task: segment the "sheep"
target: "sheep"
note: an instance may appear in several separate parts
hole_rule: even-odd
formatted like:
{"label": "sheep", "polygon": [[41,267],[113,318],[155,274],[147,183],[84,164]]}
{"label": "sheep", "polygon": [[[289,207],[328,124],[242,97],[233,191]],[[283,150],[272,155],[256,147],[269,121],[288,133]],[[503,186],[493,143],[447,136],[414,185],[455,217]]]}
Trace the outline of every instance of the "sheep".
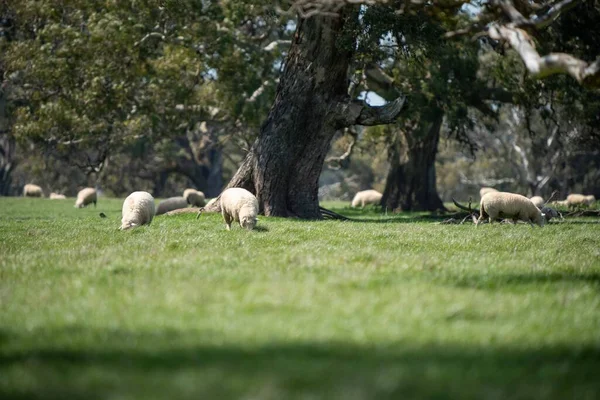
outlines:
{"label": "sheep", "polygon": [[92,203],[94,204],[94,207],[96,207],[97,201],[97,193],[95,188],[88,187],[81,190],[78,193],[75,205],[76,208],[82,208]]}
{"label": "sheep", "polygon": [[174,210],[188,207],[188,203],[185,198],[180,196],[181,197],[172,197],[161,201],[158,205],[155,216],[161,215]]}
{"label": "sheep", "polygon": [[593,195],[586,196],[581,194],[571,194],[567,196],[566,202],[569,209],[573,209],[584,206],[590,206],[594,203],[596,199]]}
{"label": "sheep", "polygon": [[222,215],[225,222],[227,230],[230,230],[232,221],[238,221],[241,227],[250,230],[254,228],[257,222],[257,215],[259,211],[259,206],[257,198],[251,193],[245,189],[241,188],[228,188],[220,196],[220,203]]}
{"label": "sheep", "polygon": [[26,197],[44,197],[43,191],[41,187],[37,185],[33,184],[26,184],[23,189],[23,196]]}
{"label": "sheep", "polygon": [[130,194],[124,201],[122,209],[122,218],[120,230],[125,230],[146,224],[150,225],[155,213],[155,205],[153,196],[149,193],[144,191],[137,191]]}
{"label": "sheep", "polygon": [[193,206],[198,207],[203,207],[205,204],[205,196],[203,192],[193,189],[186,189],[183,193],[183,197],[186,199],[187,203]]}
{"label": "sheep", "polygon": [[483,198],[484,195],[488,193],[494,192],[498,192],[499,191],[495,189],[490,187],[482,187],[479,192],[480,196],[480,198]]}
{"label": "sheep", "polygon": [[363,190],[365,191],[360,191],[356,193],[352,201],[351,206],[356,207],[361,206],[359,207],[363,208],[367,205],[371,204],[376,205],[380,204],[383,195],[379,192],[375,190]]}
{"label": "sheep", "polygon": [[537,207],[541,209],[543,206],[544,208],[544,199],[540,196],[534,196],[530,198],[530,201]]}
{"label": "sheep", "polygon": [[515,223],[520,220],[530,223],[533,227],[534,223],[542,227],[545,222],[545,216],[527,197],[517,194],[502,192],[489,192],[482,197],[480,204],[480,216],[477,221],[477,225],[482,222],[485,218],[489,218],[489,223],[502,218],[511,218]]}
{"label": "sheep", "polygon": [[66,196],[64,194],[60,194],[52,192],[49,197],[51,199],[66,199]]}

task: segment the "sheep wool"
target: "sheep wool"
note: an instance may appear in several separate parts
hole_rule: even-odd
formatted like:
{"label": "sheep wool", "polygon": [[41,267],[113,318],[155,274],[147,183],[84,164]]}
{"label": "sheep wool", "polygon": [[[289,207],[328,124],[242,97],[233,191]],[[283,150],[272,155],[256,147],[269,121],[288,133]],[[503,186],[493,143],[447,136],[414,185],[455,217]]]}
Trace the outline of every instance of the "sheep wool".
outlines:
{"label": "sheep wool", "polygon": [[498,192],[499,191],[495,189],[490,187],[482,187],[479,192],[480,196],[480,198],[483,198],[484,195],[488,193],[494,192]]}
{"label": "sheep wool", "polygon": [[60,194],[52,192],[49,197],[51,199],[66,199],[66,196],[64,194]]}
{"label": "sheep wool", "polygon": [[544,199],[540,196],[534,196],[530,198],[530,201],[537,207],[541,209],[544,205]]}
{"label": "sheep wool", "polygon": [[205,196],[203,192],[193,189],[187,188],[189,189],[184,190],[183,195],[187,202],[189,204],[196,207],[202,207],[205,205],[206,199],[205,201]]}
{"label": "sheep wool", "polygon": [[97,202],[97,194],[96,189],[88,187],[81,190],[78,193],[75,205],[76,208],[82,208],[92,203],[96,206]]}
{"label": "sheep wool", "polygon": [[476,224],[478,224],[488,217],[490,222],[504,218],[509,218],[516,222],[519,220],[530,223],[533,227],[534,222],[541,227],[545,222],[545,217],[539,209],[526,197],[518,194],[503,192],[490,192],[483,196],[480,203],[480,216]]}
{"label": "sheep wool", "polygon": [[257,222],[257,217],[259,210],[259,206],[257,198],[251,193],[245,189],[241,188],[229,188],[220,194],[220,203],[222,215],[226,224],[227,230],[231,230],[231,223],[235,221],[239,222],[240,226],[249,230],[252,230],[255,226]]}
{"label": "sheep wool", "polygon": [[122,212],[121,230],[125,230],[146,224],[150,224],[155,214],[155,205],[153,196],[149,193],[144,191],[137,191],[130,194],[123,203]]}
{"label": "sheep wool", "polygon": [[359,206],[363,208],[367,205],[371,204],[376,205],[380,204],[383,195],[379,192],[375,190],[367,190],[363,191],[360,191],[356,193],[352,201],[351,206],[354,207],[359,207]]}
{"label": "sheep wool", "polygon": [[594,203],[596,199],[592,194],[588,196],[580,194],[568,194],[566,201],[566,205],[570,208],[568,209],[573,209],[584,206],[590,206]]}
{"label": "sheep wool", "polygon": [[156,216],[161,215],[173,210],[180,209],[188,207],[188,203],[184,197],[178,196],[180,197],[172,197],[161,201],[158,206],[156,210]]}
{"label": "sheep wool", "polygon": [[26,184],[23,189],[23,196],[26,197],[44,197],[43,192],[41,187],[37,185],[33,184]]}

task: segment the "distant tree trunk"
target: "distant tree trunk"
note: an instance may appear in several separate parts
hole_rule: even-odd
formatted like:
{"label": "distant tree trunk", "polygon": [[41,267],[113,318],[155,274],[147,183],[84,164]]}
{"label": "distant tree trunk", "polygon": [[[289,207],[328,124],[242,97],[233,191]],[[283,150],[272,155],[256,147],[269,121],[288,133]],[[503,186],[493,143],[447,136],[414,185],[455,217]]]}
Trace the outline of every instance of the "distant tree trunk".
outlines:
{"label": "distant tree trunk", "polygon": [[[253,147],[227,187],[243,187],[256,194],[264,215],[286,217],[293,216],[305,219],[321,219],[318,198],[318,180],[329,145],[336,131],[354,124],[373,125],[391,122],[399,113],[404,102],[401,98],[383,107],[370,107],[360,103],[352,102],[348,95],[348,69],[354,47],[355,38],[344,32],[344,25],[354,23],[358,17],[357,8],[353,6],[345,6],[338,16],[315,16],[304,19],[299,17],[297,29],[286,60],[274,103]],[[343,49],[339,43],[346,43]]]}
{"label": "distant tree trunk", "polygon": [[443,113],[437,110],[429,121],[420,123],[419,127],[412,132],[402,133],[402,145],[398,139],[390,150],[390,167],[386,181],[386,185],[382,200],[382,207],[391,210],[400,209],[406,211],[425,211],[446,210],[437,192],[436,185],[435,160],[443,118]]}
{"label": "distant tree trunk", "polygon": [[[6,112],[6,93],[2,86],[4,85],[0,85],[0,196],[6,196],[10,194],[10,189],[12,180],[11,175],[16,165],[15,156],[15,149],[16,145],[15,140],[9,132],[9,124]],[[2,75],[2,71],[0,71],[0,78]]]}

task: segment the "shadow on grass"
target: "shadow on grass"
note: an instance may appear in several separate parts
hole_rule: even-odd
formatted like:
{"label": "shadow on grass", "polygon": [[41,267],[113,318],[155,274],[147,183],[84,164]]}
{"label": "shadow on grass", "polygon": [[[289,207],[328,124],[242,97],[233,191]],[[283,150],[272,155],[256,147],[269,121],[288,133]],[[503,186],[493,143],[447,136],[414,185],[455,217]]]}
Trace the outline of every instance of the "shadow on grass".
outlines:
{"label": "shadow on grass", "polygon": [[571,272],[571,273],[549,272],[533,272],[531,273],[505,274],[495,274],[491,275],[487,274],[471,274],[468,276],[455,276],[451,274],[445,274],[437,278],[446,284],[450,284],[457,287],[462,288],[491,289],[502,289],[508,286],[521,285],[538,285],[548,283],[560,283],[564,282],[571,283],[578,283],[591,284],[600,290],[600,273],[595,272],[587,273]]}
{"label": "shadow on grass", "polygon": [[[600,393],[600,381],[597,374],[600,369],[600,346],[591,346],[520,348],[445,345],[413,346],[404,344],[369,346],[334,342],[295,342],[255,347],[240,347],[233,345],[205,346],[198,344],[197,333],[170,331],[141,334],[126,332],[82,331],[74,328],[73,332],[59,332],[58,335],[82,335],[103,339],[94,343],[94,348],[78,350],[44,349],[1,353],[0,358],[0,373],[7,378],[23,375],[37,383],[36,388],[19,387],[19,382],[5,382],[16,388],[9,392],[4,385],[0,386],[0,394],[5,398],[27,398],[24,394],[42,398],[96,398],[117,397],[160,398],[315,398],[391,399],[404,398],[454,398],[469,399],[498,398],[541,398],[596,398]],[[11,370],[22,371],[15,375],[10,374]]]}

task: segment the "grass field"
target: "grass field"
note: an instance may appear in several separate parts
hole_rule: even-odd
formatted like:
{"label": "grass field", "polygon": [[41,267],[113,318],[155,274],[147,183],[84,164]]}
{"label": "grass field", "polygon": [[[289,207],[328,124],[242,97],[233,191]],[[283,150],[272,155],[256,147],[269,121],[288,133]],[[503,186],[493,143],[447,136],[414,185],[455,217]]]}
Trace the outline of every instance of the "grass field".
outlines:
{"label": "grass field", "polygon": [[73,199],[62,201],[0,197],[0,399],[421,399],[600,399],[600,225],[597,219],[585,218],[533,229],[527,225],[442,225],[414,214],[384,217],[373,211],[359,212],[340,207],[333,210],[365,220],[361,222],[322,221],[312,222],[261,217],[258,231],[225,230],[220,215],[157,217],[151,226],[125,232],[119,232],[121,199],[100,199],[98,208],[74,209]]}

